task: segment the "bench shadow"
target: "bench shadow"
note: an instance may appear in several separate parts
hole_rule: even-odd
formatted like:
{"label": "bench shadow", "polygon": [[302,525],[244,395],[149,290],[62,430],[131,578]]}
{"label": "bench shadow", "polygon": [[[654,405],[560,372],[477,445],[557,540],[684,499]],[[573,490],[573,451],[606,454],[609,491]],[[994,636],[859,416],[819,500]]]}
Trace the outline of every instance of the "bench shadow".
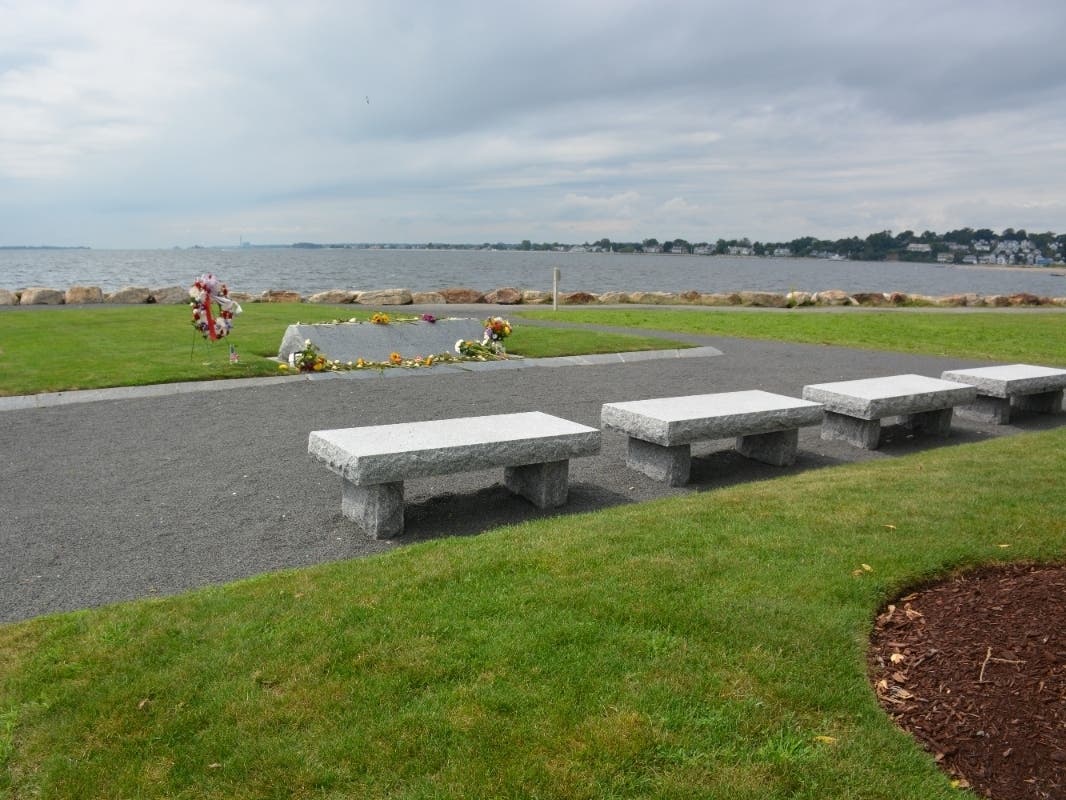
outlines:
{"label": "bench shadow", "polygon": [[501,483],[468,492],[445,492],[405,504],[405,532],[388,540],[397,546],[447,537],[473,536],[495,528],[541,519],[571,515],[604,509],[634,502],[631,498],[592,483],[571,482],[567,502],[559,508],[539,509],[527,500],[511,492]]}
{"label": "bench shadow", "polygon": [[728,441],[722,441],[693,451],[690,479],[685,487],[700,492],[792,475],[828,467],[907,455],[985,441],[1019,433],[1047,431],[1066,425],[1066,414],[1050,415],[1033,412],[1019,412],[1009,425],[999,426],[984,425],[967,420],[955,420],[950,435],[945,437],[911,429],[899,423],[886,424],[882,426],[880,443],[876,450],[865,450],[846,443],[820,440],[801,442],[796,461],[791,466],[779,467],[752,460],[738,453]]}

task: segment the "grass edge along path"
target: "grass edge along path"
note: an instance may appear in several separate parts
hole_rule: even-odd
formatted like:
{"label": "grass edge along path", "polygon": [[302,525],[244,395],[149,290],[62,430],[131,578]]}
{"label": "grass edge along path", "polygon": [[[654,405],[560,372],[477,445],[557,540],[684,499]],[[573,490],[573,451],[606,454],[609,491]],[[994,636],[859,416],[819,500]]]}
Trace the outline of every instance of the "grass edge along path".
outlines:
{"label": "grass edge along path", "polygon": [[12,797],[490,797],[952,798],[960,796],[931,760],[881,712],[866,679],[863,652],[876,610],[905,588],[958,568],[1008,559],[1050,561],[1066,559],[1065,427],[663,500],[506,527],[475,537],[432,541],[374,557],[269,575],[166,599],[148,600],[0,626],[0,794]]}
{"label": "grass edge along path", "polygon": [[[0,314],[0,396],[204,380],[280,375],[277,363],[273,361],[287,326],[299,322],[307,323],[371,319],[373,309],[301,304],[247,304],[235,319],[232,335],[210,343],[193,329],[189,307],[152,305],[9,310]],[[509,353],[531,358],[691,347],[691,345],[651,336],[605,333],[574,328],[569,330],[519,325],[506,343]],[[386,314],[394,320],[416,317],[413,313],[390,309]],[[230,363],[229,344],[237,348],[239,363]],[[406,359],[433,353],[400,353]]]}
{"label": "grass edge along path", "polygon": [[686,334],[762,339],[1008,362],[1020,361],[1048,366],[1066,366],[1066,310],[1034,313],[1023,311],[969,311],[963,314],[944,310],[910,310],[870,311],[846,309],[831,313],[792,310],[736,311],[656,309],[602,309],[570,308],[559,312],[524,310],[515,317],[561,321],[573,324],[594,324]]}

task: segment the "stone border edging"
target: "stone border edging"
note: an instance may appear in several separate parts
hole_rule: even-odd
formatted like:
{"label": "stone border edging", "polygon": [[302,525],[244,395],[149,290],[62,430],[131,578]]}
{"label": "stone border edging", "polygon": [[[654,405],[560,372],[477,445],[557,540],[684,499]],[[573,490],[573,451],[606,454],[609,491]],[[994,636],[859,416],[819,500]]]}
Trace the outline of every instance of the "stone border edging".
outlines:
{"label": "stone border edging", "polygon": [[[986,296],[974,293],[934,296],[896,292],[848,292],[832,289],[813,293],[793,291],[785,294],[753,291],[724,293],[636,291],[632,292],[613,291],[597,294],[580,291],[560,294],[558,300],[560,305],[647,305],[740,306],[775,308],[792,308],[810,306],[913,307],[998,307],[1066,306],[1066,297],[1046,297],[1025,293]],[[419,292],[403,288],[361,291],[336,289],[304,296],[295,291],[271,290],[258,294],[231,292],[230,297],[240,303],[279,303],[354,304],[374,307],[412,305],[478,304],[507,305],[546,305],[552,303],[552,294],[548,291],[501,287],[486,293],[468,287],[452,287],[435,291]],[[45,287],[31,287],[12,291],[0,288],[0,306],[27,305],[157,304],[176,305],[189,303],[188,288],[177,286],[154,288],[128,286],[112,293],[105,293],[96,286],[73,286],[64,291]]]}
{"label": "stone border edging", "polygon": [[476,372],[537,367],[554,368],[572,366],[590,366],[637,362],[657,359],[714,357],[723,355],[722,351],[709,345],[691,348],[604,354],[595,354],[534,359],[519,358],[497,361],[448,363],[420,369],[349,370],[337,372],[301,373],[291,375],[178,382],[143,386],[78,390],[0,397],[0,412],[113,400],[136,399],[274,384],[286,382],[349,379],[392,378],[407,376],[462,372]]}

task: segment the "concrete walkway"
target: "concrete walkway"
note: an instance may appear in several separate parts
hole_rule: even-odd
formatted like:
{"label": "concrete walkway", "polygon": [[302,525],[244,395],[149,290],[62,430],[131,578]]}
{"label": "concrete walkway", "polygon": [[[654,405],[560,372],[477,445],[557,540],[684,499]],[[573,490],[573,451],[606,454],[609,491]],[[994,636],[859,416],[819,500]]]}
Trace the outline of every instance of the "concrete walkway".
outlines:
{"label": "concrete walkway", "polygon": [[938,377],[944,369],[983,365],[972,361],[734,339],[670,336],[695,342],[708,350],[633,356],[514,362],[519,367],[482,365],[469,369],[392,370],[379,374],[277,378],[6,399],[0,418],[0,622],[174,592],[275,570],[377,553],[423,539],[476,534],[499,525],[559,514],[573,514],[861,460],[887,458],[929,447],[949,446],[1063,424],[1063,417],[1024,417],[999,428],[959,421],[950,440],[911,439],[899,433],[874,453],[820,440],[816,427],[802,431],[798,463],[784,470],[742,459],[724,441],[695,446],[691,484],[672,489],[624,468],[625,437],[608,431],[600,456],[572,461],[570,502],[562,509],[542,512],[506,491],[496,470],[408,481],[405,536],[389,543],[369,540],[340,514],[340,481],[307,456],[308,433],[317,429],[537,410],[597,427],[603,402],[759,388],[797,397],[805,384],[910,372]]}

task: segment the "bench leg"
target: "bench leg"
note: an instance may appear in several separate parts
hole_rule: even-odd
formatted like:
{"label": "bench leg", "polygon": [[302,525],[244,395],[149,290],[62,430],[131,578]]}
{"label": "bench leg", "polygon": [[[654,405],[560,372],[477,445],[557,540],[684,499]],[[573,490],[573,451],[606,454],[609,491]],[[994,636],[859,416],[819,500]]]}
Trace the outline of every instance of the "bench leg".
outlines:
{"label": "bench leg", "polygon": [[987,395],[977,395],[973,403],[962,405],[957,408],[958,413],[964,417],[991,424],[1006,424],[1010,422],[1011,402],[1009,398],[1000,398]]}
{"label": "bench leg", "polygon": [[798,450],[798,429],[743,436],[737,437],[735,449],[741,454],[751,459],[775,466],[788,466],[795,462]]}
{"label": "bench leg", "polygon": [[1061,413],[1063,406],[1063,389],[1049,392],[1027,395],[1019,395],[1014,397],[1014,406],[1020,410],[1039,413],[1054,414]]}
{"label": "bench leg", "polygon": [[690,478],[691,460],[691,446],[687,444],[672,446],[663,446],[632,437],[628,438],[627,466],[646,475],[654,480],[666,482],[669,486],[678,486],[686,484]]}
{"label": "bench leg", "polygon": [[357,523],[368,536],[374,539],[386,539],[402,533],[404,528],[403,481],[364,486],[358,486],[342,478],[342,512],[345,517]]}
{"label": "bench leg", "polygon": [[949,408],[901,416],[901,424],[911,430],[924,432],[940,436],[946,436],[950,435],[953,412],[953,408]]}
{"label": "bench leg", "polygon": [[524,497],[540,509],[559,507],[566,503],[568,492],[568,460],[557,461],[505,468],[504,481],[506,487],[514,493]]}
{"label": "bench leg", "polygon": [[880,437],[880,420],[866,420],[826,410],[821,431],[821,439],[826,440],[832,440],[843,441],[861,448],[872,450],[878,448]]}

